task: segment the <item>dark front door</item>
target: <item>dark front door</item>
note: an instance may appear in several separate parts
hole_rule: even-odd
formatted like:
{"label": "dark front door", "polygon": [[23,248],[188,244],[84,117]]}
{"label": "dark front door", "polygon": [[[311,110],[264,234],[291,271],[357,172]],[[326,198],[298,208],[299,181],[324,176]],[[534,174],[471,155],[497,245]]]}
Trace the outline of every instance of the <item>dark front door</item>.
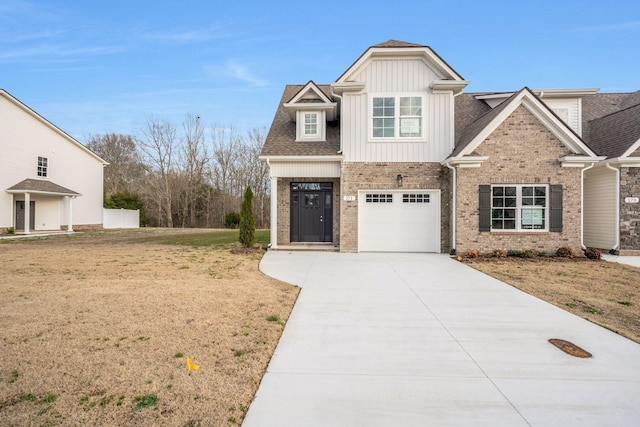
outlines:
{"label": "dark front door", "polygon": [[291,238],[291,242],[332,242],[333,223],[332,219],[333,207],[333,200],[332,183],[291,183]]}
{"label": "dark front door", "polygon": [[[25,201],[16,201],[16,230],[24,230],[25,226]],[[29,229],[34,231],[35,227],[35,202],[31,200],[30,205],[30,210]]]}

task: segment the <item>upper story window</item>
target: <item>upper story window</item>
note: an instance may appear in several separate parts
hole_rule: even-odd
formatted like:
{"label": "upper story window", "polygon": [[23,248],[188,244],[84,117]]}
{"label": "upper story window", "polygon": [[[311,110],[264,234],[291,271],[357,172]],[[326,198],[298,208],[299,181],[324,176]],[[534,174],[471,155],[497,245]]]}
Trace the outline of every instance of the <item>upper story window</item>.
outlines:
{"label": "upper story window", "polygon": [[303,114],[304,118],[304,122],[303,137],[311,137],[318,136],[318,129],[319,131],[318,122],[318,118],[319,114],[316,112],[312,112]]}
{"label": "upper story window", "polygon": [[48,171],[48,160],[46,157],[42,157],[38,156],[37,171],[37,176],[40,177],[47,177]]}
{"label": "upper story window", "polygon": [[323,111],[299,111],[297,117],[297,136],[296,140],[300,141],[304,140],[309,141],[325,141],[325,115]]}
{"label": "upper story window", "polygon": [[423,108],[424,96],[384,96],[386,97],[372,96],[371,101],[372,108],[371,115],[372,119],[371,124],[371,139],[424,139],[424,134],[423,124],[424,120]]}
{"label": "upper story window", "polygon": [[518,231],[533,230],[548,231],[548,219],[547,185],[541,185],[532,186],[526,185],[512,185],[498,186],[494,185],[491,189],[491,230],[509,230]]}

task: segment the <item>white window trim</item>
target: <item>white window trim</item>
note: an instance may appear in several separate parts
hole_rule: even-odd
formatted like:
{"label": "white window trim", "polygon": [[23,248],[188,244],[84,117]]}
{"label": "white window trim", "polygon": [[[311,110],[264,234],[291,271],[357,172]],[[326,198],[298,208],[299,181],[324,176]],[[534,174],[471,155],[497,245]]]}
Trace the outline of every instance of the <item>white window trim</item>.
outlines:
{"label": "white window trim", "polygon": [[[319,111],[299,110],[296,115],[296,141],[326,141],[326,115],[325,111]],[[305,114],[315,114],[317,117],[317,133],[312,135],[305,135]]]}
{"label": "white window trim", "polygon": [[[368,142],[387,142],[391,141],[406,142],[426,142],[426,105],[427,99],[424,93],[417,92],[399,93],[394,92],[392,93],[373,93],[369,94],[367,110],[368,120]],[[421,118],[421,136],[417,137],[402,137],[399,135],[400,127],[400,99],[406,97],[416,97],[421,98],[422,113]],[[373,98],[391,98],[395,98],[394,129],[394,137],[373,137]]]}
{"label": "white window trim", "polygon": [[[491,186],[491,232],[506,233],[545,233],[549,232],[550,213],[550,209],[549,205],[550,201],[550,188],[548,184],[496,184]],[[516,217],[516,229],[493,229],[493,187],[516,187]],[[543,229],[538,229],[522,228],[522,191],[522,187],[545,187],[545,199],[544,216],[545,220]],[[500,207],[496,207],[496,209],[500,209]]]}
{"label": "white window trim", "polygon": [[36,171],[38,177],[40,177],[44,178],[48,177],[49,165],[49,161],[48,157],[40,156],[38,156],[37,166]]}

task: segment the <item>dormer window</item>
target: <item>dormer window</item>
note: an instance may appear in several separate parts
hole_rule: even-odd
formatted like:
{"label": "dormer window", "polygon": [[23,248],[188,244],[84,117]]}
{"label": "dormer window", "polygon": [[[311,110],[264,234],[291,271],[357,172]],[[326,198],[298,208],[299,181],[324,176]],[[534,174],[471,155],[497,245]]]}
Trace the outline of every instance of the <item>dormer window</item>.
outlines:
{"label": "dormer window", "polygon": [[326,139],[325,134],[325,113],[322,111],[299,111],[297,119],[297,141],[323,141]]}
{"label": "dormer window", "polygon": [[303,137],[314,137],[318,136],[318,112],[311,112],[309,113],[304,113],[304,124]]}

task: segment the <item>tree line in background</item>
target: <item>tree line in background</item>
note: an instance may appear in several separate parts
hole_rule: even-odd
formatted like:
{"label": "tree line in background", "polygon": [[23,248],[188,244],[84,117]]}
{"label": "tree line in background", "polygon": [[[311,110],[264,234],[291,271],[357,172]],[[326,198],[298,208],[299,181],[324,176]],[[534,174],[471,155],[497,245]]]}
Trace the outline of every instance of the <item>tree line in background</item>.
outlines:
{"label": "tree line in background", "polygon": [[243,134],[232,128],[215,127],[208,129],[203,128],[198,117],[189,113],[179,128],[167,121],[149,117],[140,137],[118,134],[107,134],[90,137],[87,147],[110,163],[104,170],[105,208],[141,209],[141,225],[165,227],[214,228],[239,226],[239,214],[246,188],[251,188],[254,196],[253,212],[257,228],[269,228],[269,198],[270,186],[268,166],[258,159],[266,134],[265,129],[254,129]]}

